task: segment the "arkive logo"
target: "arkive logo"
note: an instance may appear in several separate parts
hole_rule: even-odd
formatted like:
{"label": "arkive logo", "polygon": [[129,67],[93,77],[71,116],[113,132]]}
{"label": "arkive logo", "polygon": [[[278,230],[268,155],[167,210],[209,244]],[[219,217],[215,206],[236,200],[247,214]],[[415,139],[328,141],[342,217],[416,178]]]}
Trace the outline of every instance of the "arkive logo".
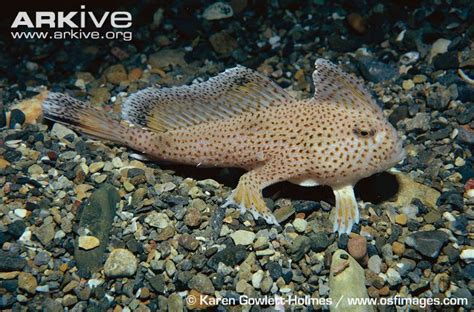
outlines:
{"label": "arkive logo", "polygon": [[74,11],[68,12],[60,11],[56,12],[52,11],[38,11],[34,13],[34,16],[30,16],[26,11],[20,11],[15,18],[11,26],[11,27],[16,29],[20,27],[35,28],[41,28],[45,27],[52,28],[62,28],[66,27],[75,28],[83,28],[91,26],[98,28],[103,27],[107,21],[108,21],[113,28],[128,28],[132,26],[132,17],[130,13],[126,11],[107,11],[102,14],[95,14],[94,12],[85,10],[85,5],[80,6],[81,11]]}

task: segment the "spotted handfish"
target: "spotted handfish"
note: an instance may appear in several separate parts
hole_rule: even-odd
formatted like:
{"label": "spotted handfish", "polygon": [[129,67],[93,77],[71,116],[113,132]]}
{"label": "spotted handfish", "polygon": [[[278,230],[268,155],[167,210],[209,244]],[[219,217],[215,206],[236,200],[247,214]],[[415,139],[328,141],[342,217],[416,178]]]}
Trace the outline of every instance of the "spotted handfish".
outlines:
{"label": "spotted handfish", "polygon": [[393,166],[403,159],[405,155],[400,138],[360,79],[343,71],[340,67],[325,59],[317,59],[313,76],[315,91],[311,98],[298,100],[278,85],[259,72],[240,66],[229,69],[205,82],[170,88],[150,87],[130,95],[122,106],[122,122],[112,118],[107,113],[62,93],[50,93],[43,105],[44,116],[53,121],[63,123],[87,135],[125,145],[157,160],[201,166],[239,167],[247,170],[223,206],[236,205],[243,212],[250,211],[255,219],[262,217],[270,224],[277,224],[277,220],[266,205],[261,191],[269,185],[285,180],[304,186],[327,185],[332,187],[335,197],[335,208],[333,212],[333,230],[342,233],[350,233],[354,223],[359,223],[359,212],[353,188],[357,181]]}

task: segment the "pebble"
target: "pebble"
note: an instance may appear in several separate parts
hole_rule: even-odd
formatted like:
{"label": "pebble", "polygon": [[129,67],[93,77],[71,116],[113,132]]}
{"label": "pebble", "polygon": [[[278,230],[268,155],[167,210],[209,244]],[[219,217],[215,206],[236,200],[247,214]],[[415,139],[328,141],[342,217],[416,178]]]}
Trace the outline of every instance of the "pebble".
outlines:
{"label": "pebble", "polygon": [[409,79],[408,80],[404,80],[402,84],[403,89],[406,90],[410,90],[414,88],[415,84],[413,80]]}
{"label": "pebble", "polygon": [[306,220],[300,218],[296,218],[293,222],[293,226],[297,232],[302,233],[303,233],[306,231],[308,223]]}
{"label": "pebble", "polygon": [[201,212],[198,210],[200,209],[192,208],[188,208],[188,209],[185,216],[184,221],[185,224],[190,227],[196,227],[200,225],[201,223]]}
{"label": "pebble", "polygon": [[44,224],[38,228],[35,228],[35,230],[33,230],[33,233],[43,245],[47,245],[48,244],[54,239],[55,231],[55,227],[54,223],[50,223],[48,224]]}
{"label": "pebble", "polygon": [[138,262],[135,256],[127,249],[117,248],[112,251],[108,257],[104,265],[104,272],[107,277],[111,278],[126,277],[130,277],[134,275],[136,271],[138,266]]}
{"label": "pebble", "polygon": [[227,3],[221,2],[215,2],[206,8],[203,14],[203,17],[207,20],[218,20],[232,17],[233,15],[233,11],[232,6]]}
{"label": "pebble", "polygon": [[181,246],[190,251],[194,251],[198,248],[200,243],[199,242],[197,239],[192,236],[188,234],[184,234],[179,237],[178,241]]}
{"label": "pebble", "polygon": [[367,242],[365,238],[365,237],[358,235],[350,238],[348,242],[348,250],[351,256],[359,262],[363,260],[367,253]]}
{"label": "pebble", "polygon": [[432,231],[416,232],[411,234],[406,238],[405,242],[408,246],[412,247],[417,251],[423,255],[427,257],[434,258],[438,257],[442,247],[446,244],[448,240],[448,236],[445,232],[438,230]]}
{"label": "pebble", "polygon": [[100,244],[100,242],[98,238],[94,236],[84,235],[86,236],[80,236],[78,240],[79,249],[80,248],[81,248],[85,250],[90,250],[95,248],[99,246]]}
{"label": "pebble", "polygon": [[196,273],[198,274],[194,275],[188,283],[188,287],[199,291],[202,293],[211,295],[214,293],[215,289],[213,284],[210,278],[207,276],[201,273]]}
{"label": "pebble", "polygon": [[168,216],[164,213],[160,213],[155,211],[153,211],[145,218],[145,222],[151,226],[156,228],[163,229],[170,225],[170,220]]}
{"label": "pebble", "polygon": [[387,279],[388,283],[392,286],[398,285],[402,280],[402,279],[399,272],[392,268],[389,268],[387,271],[386,276],[387,274]]}
{"label": "pebble", "polygon": [[401,243],[395,241],[392,245],[392,249],[395,254],[399,256],[403,255],[403,254],[405,251],[405,245]]}
{"label": "pebble", "polygon": [[226,55],[230,53],[238,48],[238,44],[235,38],[230,34],[226,31],[220,31],[222,32],[215,33],[209,37],[209,40],[213,48],[217,53]]}
{"label": "pebble", "polygon": [[19,208],[14,210],[15,215],[22,219],[26,217],[28,213],[27,209]]}
{"label": "pebble", "polygon": [[378,255],[374,255],[369,258],[367,265],[369,269],[370,270],[375,273],[377,274],[381,272],[382,260]]}
{"label": "pebble", "polygon": [[17,124],[21,126],[25,121],[25,115],[21,110],[17,109],[13,109],[10,114],[10,127],[11,129],[15,128],[15,124],[16,126]]}
{"label": "pebble", "polygon": [[102,161],[98,162],[95,162],[89,165],[89,172],[92,173],[92,174],[97,172],[104,168],[105,163]]}
{"label": "pebble", "polygon": [[234,232],[230,235],[230,236],[236,245],[248,245],[252,244],[255,239],[256,235],[256,234],[250,231],[243,230],[239,230]]}
{"label": "pebble", "polygon": [[403,226],[407,224],[408,218],[406,214],[399,214],[395,216],[395,222],[398,224]]}
{"label": "pebble", "polygon": [[76,133],[65,126],[59,123],[55,123],[52,128],[50,132],[50,135],[53,137],[60,139],[62,139],[67,136],[77,137]]}
{"label": "pebble", "polygon": [[474,260],[474,248],[468,248],[463,250],[462,249],[460,256],[461,259],[467,262],[472,262],[470,261]]}
{"label": "pebble", "polygon": [[259,270],[253,274],[251,279],[252,285],[255,289],[260,289],[261,285],[261,283],[264,277],[264,272],[261,270]]}
{"label": "pebble", "polygon": [[35,294],[36,293],[37,281],[35,277],[30,273],[25,272],[21,272],[18,277],[18,287],[21,289],[26,291],[31,294]]}

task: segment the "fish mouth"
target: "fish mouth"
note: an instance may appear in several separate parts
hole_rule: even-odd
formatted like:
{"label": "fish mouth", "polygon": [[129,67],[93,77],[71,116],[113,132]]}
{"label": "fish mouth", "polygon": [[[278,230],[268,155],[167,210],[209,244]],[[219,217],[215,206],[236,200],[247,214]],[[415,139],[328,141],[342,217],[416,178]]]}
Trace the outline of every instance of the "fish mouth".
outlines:
{"label": "fish mouth", "polygon": [[406,152],[404,148],[403,147],[403,143],[400,139],[395,146],[393,150],[393,155],[392,162],[393,166],[394,166],[404,159],[406,156]]}

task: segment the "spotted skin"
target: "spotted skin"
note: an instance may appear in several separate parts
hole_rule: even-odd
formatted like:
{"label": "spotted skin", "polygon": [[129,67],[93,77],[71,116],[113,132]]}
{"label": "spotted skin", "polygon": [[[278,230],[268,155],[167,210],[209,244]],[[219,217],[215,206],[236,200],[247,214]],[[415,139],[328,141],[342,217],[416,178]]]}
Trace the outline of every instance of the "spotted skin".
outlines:
{"label": "spotted skin", "polygon": [[[238,185],[223,206],[236,205],[243,212],[250,211],[255,218],[262,216],[270,225],[278,223],[267,207],[262,196],[262,189],[272,184],[287,180],[304,186],[328,185],[333,188],[336,201],[333,217],[333,230],[342,233],[350,233],[353,225],[359,221],[359,213],[353,187],[358,180],[389,168],[405,157],[402,146],[395,129],[384,118],[383,113],[359,79],[342,71],[339,67],[326,60],[317,59],[313,76],[315,84],[315,96],[309,99],[297,101],[277,85],[255,71],[239,66],[197,85],[169,88],[148,88],[130,96],[123,106],[122,116],[129,124],[113,121],[107,115],[94,113],[94,108],[64,95],[53,94],[44,104],[45,116],[56,121],[67,123],[87,134],[126,145],[158,160],[208,167],[240,167],[249,171],[240,178]],[[60,103],[68,103],[67,108]]]}

